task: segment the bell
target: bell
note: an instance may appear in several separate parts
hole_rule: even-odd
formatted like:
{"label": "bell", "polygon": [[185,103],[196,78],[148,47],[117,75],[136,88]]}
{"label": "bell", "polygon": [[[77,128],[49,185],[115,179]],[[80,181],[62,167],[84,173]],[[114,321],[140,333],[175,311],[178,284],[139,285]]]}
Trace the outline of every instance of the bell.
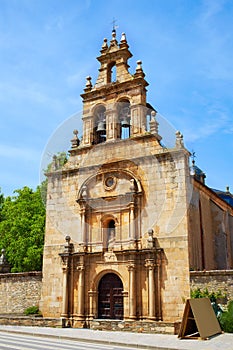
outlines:
{"label": "bell", "polygon": [[124,116],[121,122],[121,126],[125,128],[129,128],[130,127],[129,118],[128,120],[127,116]]}
{"label": "bell", "polygon": [[97,130],[95,131],[100,132],[106,131],[105,123],[102,121],[100,121],[97,126]]}

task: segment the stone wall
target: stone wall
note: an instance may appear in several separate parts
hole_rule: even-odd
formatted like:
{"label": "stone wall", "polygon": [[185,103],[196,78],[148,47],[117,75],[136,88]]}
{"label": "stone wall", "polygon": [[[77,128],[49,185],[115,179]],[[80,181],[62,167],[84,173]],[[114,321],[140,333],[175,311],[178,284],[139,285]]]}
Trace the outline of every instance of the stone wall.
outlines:
{"label": "stone wall", "polygon": [[211,292],[213,291],[216,292],[219,290],[221,290],[223,294],[227,293],[227,300],[233,300],[233,270],[213,270],[211,271],[194,271],[190,272],[190,276],[191,286],[192,289],[199,288],[202,290],[206,288]]}
{"label": "stone wall", "polygon": [[[24,273],[18,273],[0,274],[0,315],[18,314],[22,314],[27,307],[34,305],[38,305],[40,300],[41,295],[42,273],[40,272],[28,272]],[[194,271],[190,272],[191,289],[199,288],[203,289],[208,288],[209,292],[221,290],[223,293],[227,293],[227,300],[233,300],[233,270],[214,270],[212,271]]]}
{"label": "stone wall", "polygon": [[0,314],[23,314],[24,310],[29,307],[36,305],[39,305],[41,294],[42,276],[42,272],[27,272],[23,273],[14,273],[0,274]]}
{"label": "stone wall", "polygon": [[26,326],[47,327],[62,327],[62,320],[59,318],[45,318],[37,316],[23,316],[1,315],[0,318],[0,325],[22,326]]}
{"label": "stone wall", "polygon": [[233,268],[233,208],[219,197],[210,189],[198,181],[194,181],[194,183],[191,202],[189,208],[189,256],[190,268],[195,271],[212,270],[228,270]]}
{"label": "stone wall", "polygon": [[91,321],[89,325],[90,329],[94,330],[113,331],[121,331],[141,333],[148,333],[171,334],[177,334],[180,326],[180,322],[173,323],[169,323],[158,321],[160,322],[144,321],[136,321],[130,320],[126,321],[112,320],[101,320],[100,319]]}

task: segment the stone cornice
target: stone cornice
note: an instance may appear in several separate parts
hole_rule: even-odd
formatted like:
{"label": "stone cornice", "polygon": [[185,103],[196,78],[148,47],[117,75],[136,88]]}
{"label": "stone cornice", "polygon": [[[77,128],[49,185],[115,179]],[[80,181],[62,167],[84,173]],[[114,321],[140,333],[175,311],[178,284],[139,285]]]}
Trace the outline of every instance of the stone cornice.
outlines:
{"label": "stone cornice", "polygon": [[233,276],[233,270],[206,270],[208,271],[202,270],[204,271],[190,271],[190,277],[208,276],[227,276],[225,275]]}
{"label": "stone cornice", "polygon": [[112,82],[98,88],[94,88],[90,91],[87,92],[80,95],[85,101],[99,99],[101,98],[106,99],[106,96],[110,95],[114,93],[118,95],[120,92],[120,94],[127,93],[142,86],[144,88],[149,85],[148,84],[145,79],[140,77],[136,78],[131,77],[133,78],[132,79],[124,82],[118,83],[120,82]]}

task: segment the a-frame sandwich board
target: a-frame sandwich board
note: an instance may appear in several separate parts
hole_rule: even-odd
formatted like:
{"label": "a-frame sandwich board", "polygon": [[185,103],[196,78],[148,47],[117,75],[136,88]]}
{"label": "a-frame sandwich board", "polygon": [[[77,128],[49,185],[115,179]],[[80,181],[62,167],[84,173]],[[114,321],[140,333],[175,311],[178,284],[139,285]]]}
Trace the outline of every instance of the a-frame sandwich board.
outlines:
{"label": "a-frame sandwich board", "polygon": [[178,337],[182,339],[183,338],[196,339],[207,339],[215,335],[222,333],[220,326],[213,309],[209,298],[200,298],[196,299],[190,299],[186,300],[186,304]]}

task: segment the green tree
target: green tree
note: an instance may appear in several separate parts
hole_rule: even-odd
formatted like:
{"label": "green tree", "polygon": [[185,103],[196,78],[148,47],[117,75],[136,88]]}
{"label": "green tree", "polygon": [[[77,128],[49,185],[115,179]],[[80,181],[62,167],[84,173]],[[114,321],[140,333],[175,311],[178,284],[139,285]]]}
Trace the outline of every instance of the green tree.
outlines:
{"label": "green tree", "polygon": [[0,190],[0,223],[2,219],[2,210],[4,202],[4,196],[1,192],[1,187]]}
{"label": "green tree", "polygon": [[209,298],[212,303],[216,303],[218,298],[219,299],[226,298],[226,294],[223,294],[221,290],[209,292],[210,291],[206,288],[203,290],[199,289],[201,288],[191,289],[191,298]]}
{"label": "green tree", "polygon": [[0,227],[0,249],[5,248],[7,259],[12,268],[11,271],[14,272],[33,271],[42,269],[42,259],[44,238],[45,220],[45,208],[42,201],[40,187],[37,187],[36,192],[26,186],[22,189],[16,190],[14,196],[5,198],[3,205],[2,204]]}
{"label": "green tree", "polygon": [[231,300],[228,305],[227,310],[222,313],[219,320],[220,322],[220,324],[224,332],[226,332],[233,333],[233,300]]}

